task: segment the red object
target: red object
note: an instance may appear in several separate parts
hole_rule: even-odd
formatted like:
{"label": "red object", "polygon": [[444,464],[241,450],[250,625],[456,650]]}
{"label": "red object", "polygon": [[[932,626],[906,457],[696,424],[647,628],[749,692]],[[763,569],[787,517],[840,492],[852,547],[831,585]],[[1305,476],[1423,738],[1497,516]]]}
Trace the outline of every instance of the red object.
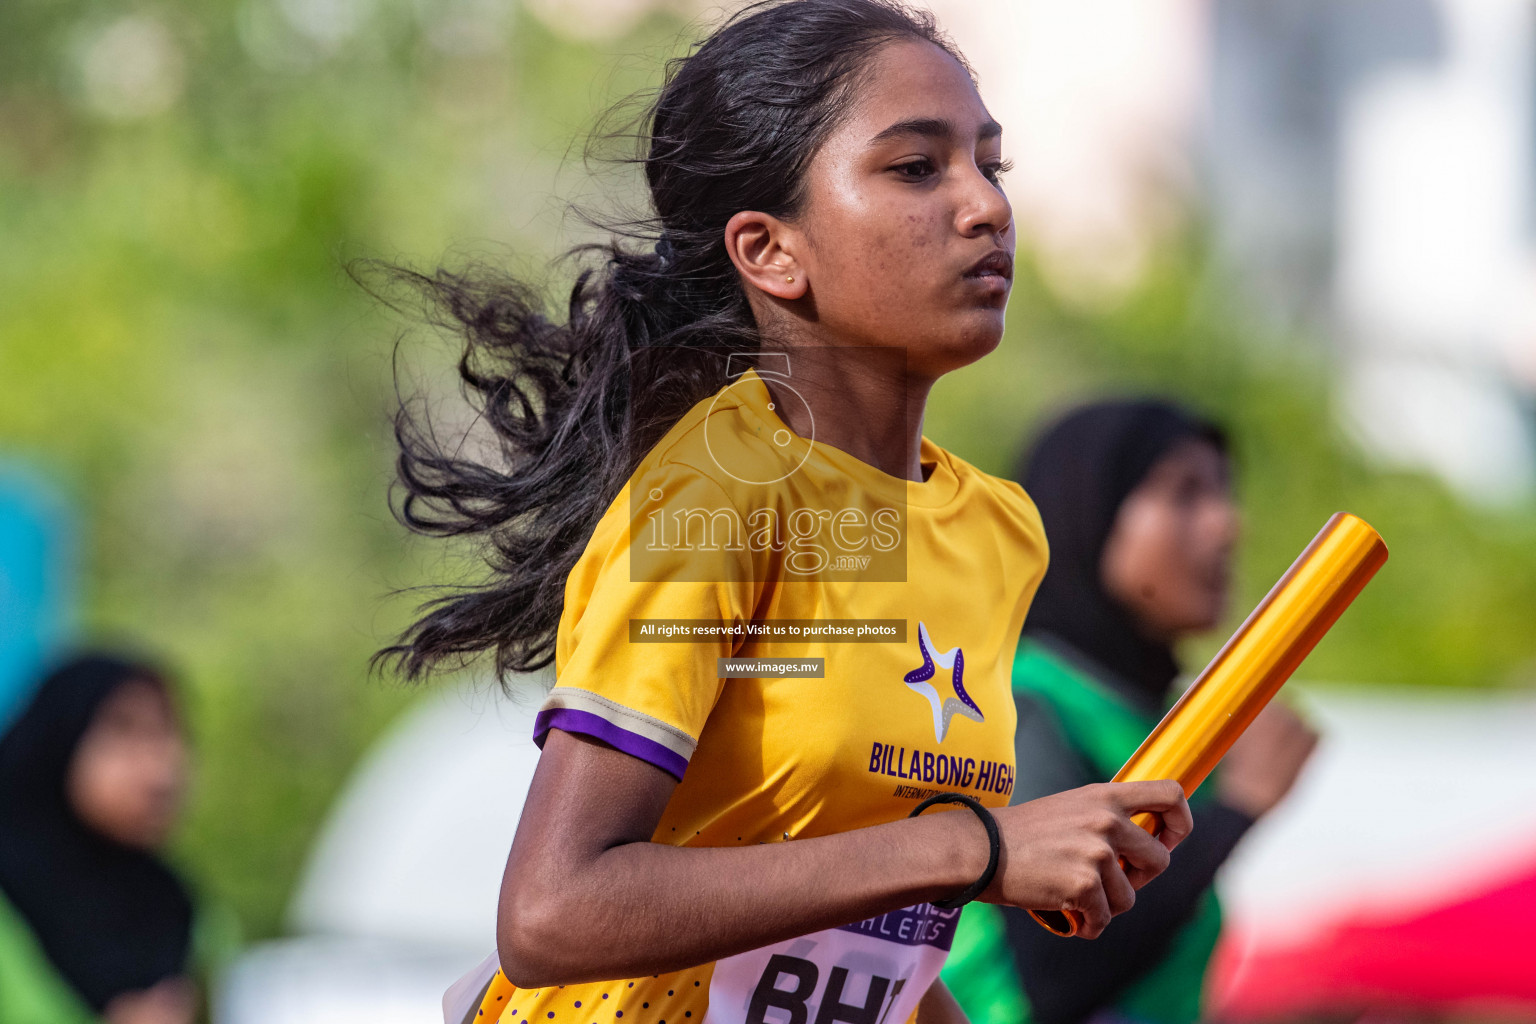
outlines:
{"label": "red object", "polygon": [[1360,916],[1330,928],[1303,944],[1269,948],[1248,946],[1240,934],[1222,943],[1212,967],[1210,990],[1212,1015],[1223,1021],[1266,1021],[1322,1012],[1398,1009],[1492,1012],[1536,1022],[1536,859],[1521,869],[1467,898],[1401,917]]}

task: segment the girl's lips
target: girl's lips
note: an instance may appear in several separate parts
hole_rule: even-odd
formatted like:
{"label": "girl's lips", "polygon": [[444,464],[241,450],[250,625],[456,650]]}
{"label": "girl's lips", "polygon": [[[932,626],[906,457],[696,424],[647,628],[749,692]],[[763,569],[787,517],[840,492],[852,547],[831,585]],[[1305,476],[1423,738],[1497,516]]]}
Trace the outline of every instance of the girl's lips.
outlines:
{"label": "girl's lips", "polygon": [[980,260],[966,273],[965,277],[998,277],[1011,282],[1013,274],[1013,256],[1003,249],[995,249]]}

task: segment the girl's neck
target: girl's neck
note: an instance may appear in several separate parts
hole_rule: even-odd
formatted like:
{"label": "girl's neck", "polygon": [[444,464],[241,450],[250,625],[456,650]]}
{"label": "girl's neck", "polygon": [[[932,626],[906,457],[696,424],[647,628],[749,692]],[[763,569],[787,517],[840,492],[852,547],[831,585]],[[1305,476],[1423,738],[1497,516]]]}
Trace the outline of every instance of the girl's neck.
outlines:
{"label": "girl's neck", "polygon": [[[760,375],[774,399],[775,410],[795,434],[838,449],[891,476],[921,483],[925,477],[920,457],[923,419],[931,381],[909,375],[902,350],[797,345],[774,349],[789,354],[788,379],[768,372]],[[790,387],[805,403],[787,399]]]}

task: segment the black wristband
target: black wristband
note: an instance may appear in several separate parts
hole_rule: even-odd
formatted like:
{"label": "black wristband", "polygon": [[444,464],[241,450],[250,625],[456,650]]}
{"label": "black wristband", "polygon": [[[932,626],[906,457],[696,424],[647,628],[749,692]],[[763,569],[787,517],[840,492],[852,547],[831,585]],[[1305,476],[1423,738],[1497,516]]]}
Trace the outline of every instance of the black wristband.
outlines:
{"label": "black wristband", "polygon": [[931,901],[933,906],[945,909],[959,908],[972,901],[988,887],[994,878],[1000,862],[1001,844],[1000,833],[994,817],[988,809],[976,799],[964,794],[951,792],[938,794],[922,801],[908,816],[915,817],[932,805],[944,803],[964,804],[978,816],[987,832],[990,846],[989,863],[977,880],[959,894],[949,899]]}

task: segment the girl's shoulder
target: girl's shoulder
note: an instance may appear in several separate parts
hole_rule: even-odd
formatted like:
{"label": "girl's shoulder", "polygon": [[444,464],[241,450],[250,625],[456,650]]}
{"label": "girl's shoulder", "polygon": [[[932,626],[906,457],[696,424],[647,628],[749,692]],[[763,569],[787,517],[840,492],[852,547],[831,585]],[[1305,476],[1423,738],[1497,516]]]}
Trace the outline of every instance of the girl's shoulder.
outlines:
{"label": "girl's shoulder", "polygon": [[655,477],[678,479],[691,477],[709,481],[726,494],[756,491],[795,474],[812,443],[793,434],[777,416],[771,398],[761,380],[750,370],[699,402],[683,415],[652,448],[631,477],[632,487]]}
{"label": "girl's shoulder", "polygon": [[944,448],[934,445],[934,450],[943,454],[950,464],[951,470],[971,496],[971,501],[984,507],[987,513],[1015,527],[1026,534],[1044,543],[1044,527],[1036,505],[1021,485],[1014,481],[985,472]]}

